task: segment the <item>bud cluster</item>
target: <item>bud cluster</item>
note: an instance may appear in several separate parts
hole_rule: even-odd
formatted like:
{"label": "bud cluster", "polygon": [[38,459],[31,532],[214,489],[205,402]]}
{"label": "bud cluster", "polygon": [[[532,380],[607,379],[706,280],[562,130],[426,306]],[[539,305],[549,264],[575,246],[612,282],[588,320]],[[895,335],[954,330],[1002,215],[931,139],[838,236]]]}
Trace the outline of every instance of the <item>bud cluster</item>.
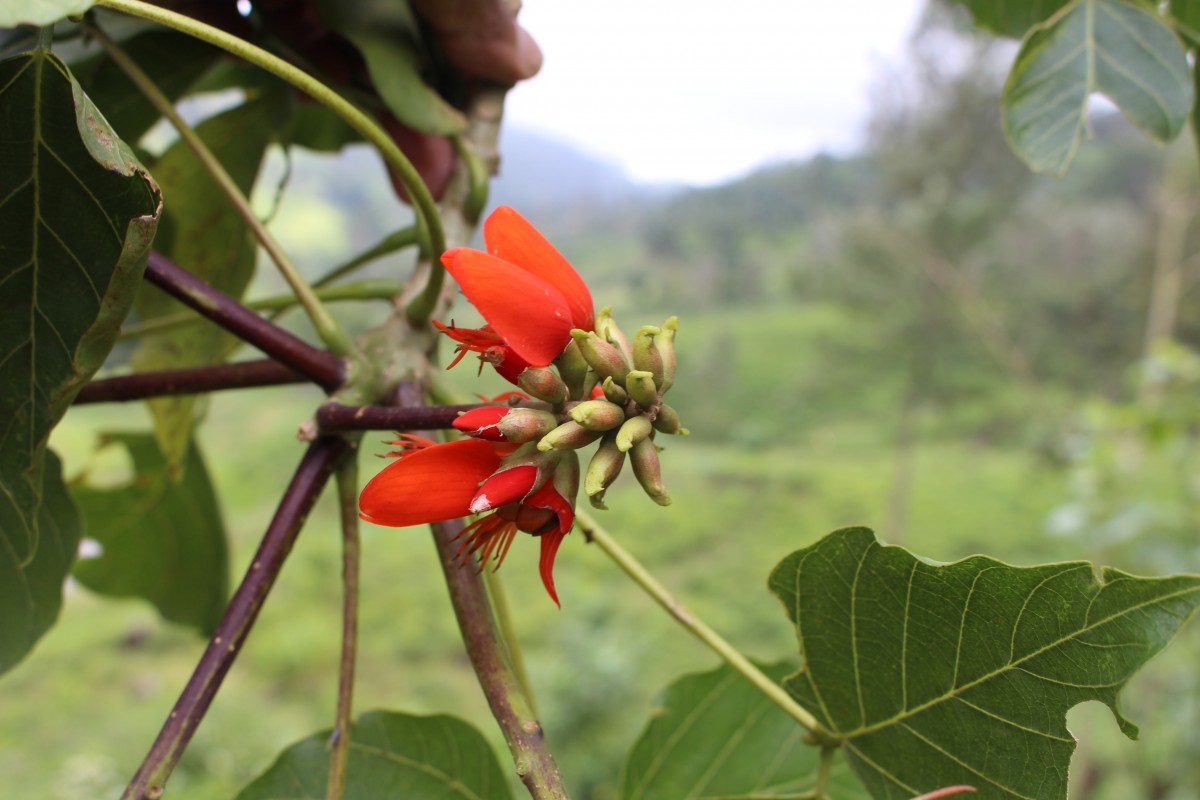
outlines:
{"label": "bud cluster", "polygon": [[630,340],[617,325],[607,307],[596,316],[594,331],[571,330],[572,340],[551,367],[528,367],[517,378],[517,384],[533,399],[518,406],[487,406],[461,414],[453,426],[464,433],[476,438],[522,445],[504,460],[505,467],[537,466],[542,480],[561,468],[560,457],[584,447],[600,442],[583,476],[584,491],[594,507],[604,509],[604,493],[622,471],[627,455],[636,479],[653,501],[666,506],[672,501],[663,485],[655,436],[660,433],[686,435],[676,411],[662,399],[674,383],[676,370],[675,339],[679,321],[673,316],[659,326],[642,326]]}

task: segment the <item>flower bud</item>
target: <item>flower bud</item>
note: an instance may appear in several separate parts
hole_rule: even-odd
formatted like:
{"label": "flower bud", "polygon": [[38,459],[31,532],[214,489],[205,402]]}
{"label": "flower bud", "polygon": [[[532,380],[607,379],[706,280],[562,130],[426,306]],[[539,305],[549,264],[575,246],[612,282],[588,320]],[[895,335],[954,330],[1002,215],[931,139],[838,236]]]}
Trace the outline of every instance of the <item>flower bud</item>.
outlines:
{"label": "flower bud", "polygon": [[617,325],[612,315],[611,307],[606,306],[600,310],[596,317],[595,329],[598,335],[607,342],[615,346],[624,356],[627,363],[632,363],[632,349],[630,341],[626,335]]}
{"label": "flower bud", "polygon": [[689,430],[682,427],[680,418],[677,411],[672,407],[666,404],[662,404],[659,409],[653,424],[654,429],[665,434],[681,435],[685,436],[690,434]]}
{"label": "flower bud", "polygon": [[666,506],[672,502],[663,485],[661,477],[661,469],[657,448],[651,439],[646,438],[637,442],[629,452],[631,466],[635,476],[646,493],[659,505]]}
{"label": "flower bud", "polygon": [[569,414],[572,419],[588,430],[601,432],[610,430],[622,424],[625,419],[625,413],[623,407],[614,404],[605,399],[597,399],[583,402],[570,409]]}
{"label": "flower bud", "polygon": [[664,376],[662,356],[658,349],[654,339],[662,333],[659,327],[646,325],[640,328],[635,336],[633,343],[633,364],[635,369],[650,372],[656,385],[662,385]]}
{"label": "flower bud", "polygon": [[543,437],[537,444],[537,450],[544,452],[555,450],[569,450],[583,447],[594,441],[601,436],[600,432],[591,431],[585,428],[577,422],[571,420],[560,425]]}
{"label": "flower bud", "polygon": [[611,377],[620,384],[623,384],[630,368],[626,358],[617,347],[604,340],[595,333],[573,328],[571,334],[584,358],[591,367],[602,378]]}
{"label": "flower bud", "polygon": [[559,424],[557,418],[553,413],[541,410],[525,408],[514,408],[498,421],[498,429],[505,441],[522,443],[536,441],[552,430]]}
{"label": "flower bud", "polygon": [[614,441],[621,452],[628,452],[636,442],[647,439],[652,431],[652,424],[646,416],[640,415],[627,419],[618,431]]}
{"label": "flower bud", "polygon": [[589,369],[588,363],[584,359],[577,344],[572,340],[554,362],[563,381],[567,385],[570,399],[581,399],[585,396],[584,389],[584,382]]}
{"label": "flower bud", "polygon": [[653,376],[649,371],[634,370],[629,372],[625,382],[625,386],[630,397],[641,407],[648,410],[654,407],[659,401],[657,389]]}
{"label": "flower bud", "polygon": [[606,377],[601,387],[603,395],[611,402],[623,407],[628,403],[628,395],[624,388],[616,383],[611,377]]}
{"label": "flower bud", "polygon": [[661,327],[661,331],[655,338],[655,345],[660,354],[663,364],[663,377],[659,385],[660,392],[665,394],[675,381],[677,363],[674,340],[678,329],[678,317],[672,316],[665,321]]}
{"label": "flower bud", "polygon": [[526,369],[518,376],[517,383],[522,389],[534,397],[556,406],[566,401],[568,394],[567,386],[559,376],[556,371],[548,367],[531,367]]}
{"label": "flower bud", "polygon": [[607,489],[614,481],[619,474],[625,462],[625,454],[616,447],[615,434],[610,433],[603,438],[591,460],[584,478],[584,490],[594,508],[605,510],[603,497]]}

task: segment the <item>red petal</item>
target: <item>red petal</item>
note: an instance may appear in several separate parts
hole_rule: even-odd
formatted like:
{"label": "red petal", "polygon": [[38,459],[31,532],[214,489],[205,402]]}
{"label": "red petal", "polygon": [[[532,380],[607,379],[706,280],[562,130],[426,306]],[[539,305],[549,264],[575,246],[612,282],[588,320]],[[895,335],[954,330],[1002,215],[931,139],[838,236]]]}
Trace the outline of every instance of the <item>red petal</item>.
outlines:
{"label": "red petal", "polygon": [[572,503],[562,497],[552,481],[545,484],[522,501],[522,505],[553,510],[558,520],[558,535],[564,535],[573,527],[575,512]]}
{"label": "red petal", "polygon": [[538,468],[532,465],[520,465],[497,472],[486,479],[470,499],[469,510],[473,513],[478,513],[503,506],[520,500],[528,494],[538,478]]}
{"label": "red petal", "polygon": [[566,533],[556,531],[540,536],[541,549],[539,563],[539,571],[545,587],[552,600],[561,608],[561,604],[556,592],[553,576],[553,567],[556,554]]}
{"label": "red petal", "polygon": [[574,326],[589,331],[594,328],[594,311],[592,298],[586,284],[567,260],[532,224],[511,207],[501,206],[492,213],[484,224],[484,236],[489,252],[543,279],[558,289],[568,301]]}
{"label": "red petal", "polygon": [[499,421],[510,412],[511,408],[504,406],[486,406],[471,410],[459,415],[452,423],[453,427],[468,436],[489,441],[504,441],[504,436],[497,426]]}
{"label": "red petal", "polygon": [[360,495],[360,515],[364,520],[381,525],[399,527],[445,520],[467,515],[468,506],[480,483],[499,466],[500,458],[488,442],[477,440],[464,440],[438,445],[409,453],[403,458],[391,464],[370,480]]}
{"label": "red petal", "polygon": [[568,301],[559,290],[543,279],[509,262],[483,252],[466,248],[453,248],[442,255],[443,264],[457,281],[470,302],[479,310],[490,326],[518,356],[531,365],[547,366],[564,350],[571,339],[570,330],[576,327]]}

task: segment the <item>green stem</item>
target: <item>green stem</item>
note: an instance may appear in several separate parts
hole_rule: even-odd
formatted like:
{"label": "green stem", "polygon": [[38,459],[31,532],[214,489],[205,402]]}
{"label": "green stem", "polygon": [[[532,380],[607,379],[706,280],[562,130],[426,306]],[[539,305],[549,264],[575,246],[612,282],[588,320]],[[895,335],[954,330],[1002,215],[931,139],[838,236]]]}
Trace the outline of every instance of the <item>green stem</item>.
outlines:
{"label": "green stem", "polygon": [[[401,285],[393,281],[377,280],[365,280],[315,290],[317,297],[324,302],[378,300],[392,299],[404,289]],[[124,339],[139,337],[201,322],[205,318],[191,313],[181,312],[123,326],[119,338]],[[284,311],[299,303],[294,294],[277,295],[246,302],[245,307],[259,311]]]}
{"label": "green stem", "polygon": [[248,200],[224,167],[194,130],[176,111],[173,105],[152,80],[119,45],[114,42],[98,27],[90,23],[86,25],[109,56],[124,72],[161,115],[170,121],[186,144],[270,256],[308,314],[318,334],[334,354],[345,357],[354,352],[353,343],[303,279],[298,270],[279,244],[253,212]]}
{"label": "green stem", "polygon": [[229,33],[186,16],[139,0],[97,0],[96,6],[106,7],[156,22],[212,44],[273,74],[304,92],[336,114],[378,149],[385,162],[392,168],[406,189],[425,230],[436,269],[441,269],[439,258],[445,247],[445,236],[435,202],[416,169],[388,134],[376,122],[333,89],[275,55]]}
{"label": "green stem", "polygon": [[835,748],[828,746],[822,746],[819,756],[818,769],[813,792],[813,796],[818,800],[824,800],[831,775]]}
{"label": "green stem", "polygon": [[416,227],[411,226],[392,233],[372,247],[347,261],[335,267],[313,282],[313,288],[319,288],[325,286],[366,264],[391,253],[418,243],[419,232]]}
{"label": "green stem", "polygon": [[358,509],[358,478],[357,459],[353,455],[343,461],[336,474],[343,539],[343,632],[335,724],[330,743],[330,764],[326,794],[327,800],[342,800],[344,795],[352,719],[352,700],[357,648],[360,559],[360,545]]}
{"label": "green stem", "polygon": [[812,734],[819,737],[828,736],[813,716],[794,701],[783,688],[774,682],[722,637],[693,615],[656,580],[632,555],[622,547],[584,511],[578,509],[576,522],[585,536],[600,546],[608,556],[673,617],[690,632],[704,643]]}

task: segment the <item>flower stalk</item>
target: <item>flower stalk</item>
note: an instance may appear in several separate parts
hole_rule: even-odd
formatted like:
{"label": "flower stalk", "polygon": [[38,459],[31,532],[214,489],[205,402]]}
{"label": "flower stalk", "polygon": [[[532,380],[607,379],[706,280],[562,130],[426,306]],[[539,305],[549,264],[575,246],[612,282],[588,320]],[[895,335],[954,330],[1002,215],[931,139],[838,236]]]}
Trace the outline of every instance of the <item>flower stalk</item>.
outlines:
{"label": "flower stalk", "polygon": [[376,122],[334,90],[288,62],[230,33],[173,11],[139,0],[97,0],[97,5],[156,22],[207,42],[249,62],[279,77],[330,109],[374,146],[405,187],[427,233],[430,251],[437,270],[436,259],[445,249],[445,236],[435,202],[416,169],[388,134]]}
{"label": "flower stalk", "polygon": [[98,40],[105,51],[158,112],[171,123],[187,146],[270,257],[307,313],[317,333],[329,348],[338,356],[349,356],[354,350],[352,341],[301,276],[298,269],[275,238],[253,212],[248,199],[221,163],[191,126],[179,115],[174,106],[153,81],[120,46],[113,41],[96,25],[86,22],[88,31]]}
{"label": "flower stalk", "polygon": [[352,701],[357,651],[360,557],[359,521],[357,511],[358,477],[357,458],[351,457],[343,461],[336,474],[343,545],[343,623],[342,648],[339,669],[336,718],[330,742],[330,762],[326,795],[327,800],[341,800],[344,796],[352,719]]}
{"label": "flower stalk", "polygon": [[764,674],[733,646],[701,620],[697,618],[660,584],[644,567],[585,512],[579,509],[575,522],[590,541],[595,542],[617,565],[678,622],[743,676],[820,741],[824,742],[829,736],[810,713],[803,708],[781,687]]}

